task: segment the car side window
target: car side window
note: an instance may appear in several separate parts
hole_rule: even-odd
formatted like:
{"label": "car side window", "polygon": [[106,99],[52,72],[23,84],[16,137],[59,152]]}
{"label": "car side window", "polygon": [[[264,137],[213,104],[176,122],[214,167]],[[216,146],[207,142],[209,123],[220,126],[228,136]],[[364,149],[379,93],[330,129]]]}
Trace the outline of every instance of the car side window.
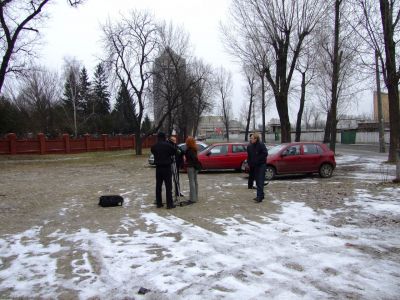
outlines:
{"label": "car side window", "polygon": [[303,146],[304,154],[316,154],[321,153],[318,145],[314,144],[306,144],[304,145]]}
{"label": "car side window", "polygon": [[212,155],[222,155],[227,154],[227,145],[221,145],[219,146],[215,146],[215,147],[211,149],[210,154],[210,155],[214,156]]}
{"label": "car side window", "polygon": [[247,149],[242,145],[233,145],[232,148],[232,152],[234,153],[247,152]]}
{"label": "car side window", "polygon": [[300,145],[294,145],[296,146],[292,146],[286,149],[288,150],[285,151],[286,155],[290,156],[293,155],[299,155],[300,153]]}

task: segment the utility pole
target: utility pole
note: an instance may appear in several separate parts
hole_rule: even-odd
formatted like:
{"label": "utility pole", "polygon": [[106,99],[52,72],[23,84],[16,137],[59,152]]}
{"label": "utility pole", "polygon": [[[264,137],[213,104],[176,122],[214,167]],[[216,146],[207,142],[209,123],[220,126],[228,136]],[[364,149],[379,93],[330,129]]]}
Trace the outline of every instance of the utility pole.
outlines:
{"label": "utility pole", "polygon": [[377,50],[375,50],[375,55],[376,71],[376,75],[377,95],[378,117],[379,127],[379,149],[380,153],[384,153],[385,151],[384,128],[384,123],[382,107],[382,99],[381,94],[380,79],[379,68],[379,64],[378,57],[379,59],[379,54]]}

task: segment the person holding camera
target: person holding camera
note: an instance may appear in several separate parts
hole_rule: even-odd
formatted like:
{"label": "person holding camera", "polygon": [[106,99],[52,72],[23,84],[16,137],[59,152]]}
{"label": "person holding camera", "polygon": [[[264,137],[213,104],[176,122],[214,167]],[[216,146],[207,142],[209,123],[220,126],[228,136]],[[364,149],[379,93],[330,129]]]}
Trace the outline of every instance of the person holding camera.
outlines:
{"label": "person holding camera", "polygon": [[166,134],[160,131],[157,135],[158,142],[151,147],[151,151],[154,156],[154,160],[156,167],[156,202],[157,208],[163,207],[162,198],[162,184],[165,183],[167,210],[175,207],[173,203],[172,192],[172,176],[171,165],[172,163],[171,156],[175,155],[176,151],[174,146],[169,142],[166,141]]}

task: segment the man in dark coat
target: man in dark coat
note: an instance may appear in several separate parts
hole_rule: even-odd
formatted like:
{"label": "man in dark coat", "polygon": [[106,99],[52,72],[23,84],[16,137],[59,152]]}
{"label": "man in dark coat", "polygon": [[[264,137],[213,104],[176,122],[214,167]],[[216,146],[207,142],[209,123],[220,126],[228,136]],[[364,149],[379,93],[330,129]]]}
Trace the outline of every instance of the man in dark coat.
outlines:
{"label": "man in dark coat", "polygon": [[[253,189],[254,187],[254,183],[255,177],[254,172],[254,168],[249,165],[251,164],[248,164],[249,168],[248,186],[248,189]],[[247,147],[247,151],[248,153],[251,146],[252,148],[252,143],[250,142]],[[252,138],[253,134],[250,134],[250,139]]]}
{"label": "man in dark coat", "polygon": [[166,136],[164,132],[159,132],[157,136],[158,140],[156,144],[151,147],[151,151],[154,156],[154,160],[156,167],[156,203],[158,208],[163,207],[162,198],[162,186],[163,182],[165,183],[167,210],[175,207],[173,203],[172,194],[172,178],[171,165],[172,161],[171,157],[175,154],[176,151],[174,146],[170,143],[166,141]]}
{"label": "man in dark coat", "polygon": [[254,169],[254,176],[256,181],[257,191],[257,196],[254,200],[261,203],[264,198],[264,185],[266,166],[266,161],[268,153],[267,149],[264,143],[260,142],[260,138],[258,134],[254,133],[250,138],[251,144],[247,149],[248,155],[248,161],[249,167]]}

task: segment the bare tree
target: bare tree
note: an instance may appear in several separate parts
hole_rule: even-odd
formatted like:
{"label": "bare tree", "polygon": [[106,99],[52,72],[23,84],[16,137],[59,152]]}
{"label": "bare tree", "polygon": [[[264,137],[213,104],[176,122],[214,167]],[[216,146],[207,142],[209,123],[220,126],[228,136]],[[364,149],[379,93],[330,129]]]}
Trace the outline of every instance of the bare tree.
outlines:
{"label": "bare tree", "polygon": [[247,84],[246,91],[249,98],[247,101],[247,115],[245,119],[246,126],[245,133],[245,141],[248,141],[248,136],[250,129],[250,124],[252,115],[255,116],[254,105],[256,94],[256,75],[253,68],[252,67],[244,66],[244,71],[246,78]]}
{"label": "bare tree", "polygon": [[312,105],[305,105],[303,112],[302,117],[306,130],[310,129],[311,127],[312,110],[313,109],[309,107]]}
{"label": "bare tree", "polygon": [[65,58],[64,73],[65,82],[64,89],[64,109],[68,122],[73,130],[75,138],[78,136],[79,127],[81,119],[79,113],[83,110],[79,102],[79,95],[80,91],[79,80],[79,75],[81,64],[74,58]]}
{"label": "bare tree", "polygon": [[247,5],[247,2],[242,0],[233,0],[230,12],[230,22],[226,25],[221,24],[221,28],[224,44],[226,49],[231,56],[239,60],[240,63],[247,66],[247,68],[253,69],[254,73],[258,76],[260,84],[262,130],[261,138],[265,142],[266,123],[265,116],[267,104],[266,99],[267,84],[266,79],[266,71],[269,63],[268,58],[268,45],[259,31],[255,29],[257,26],[256,22],[252,16],[252,12]]}
{"label": "bare tree", "polygon": [[218,92],[219,100],[219,108],[221,115],[223,124],[224,124],[227,141],[229,141],[229,136],[230,124],[232,116],[232,102],[231,98],[232,90],[232,74],[222,67],[221,67],[217,72],[216,79],[216,83]]}
{"label": "bare tree", "polygon": [[[364,39],[367,48],[371,49],[370,54],[371,65],[373,65],[373,55],[376,53],[381,66],[381,72],[388,92],[389,104],[390,142],[389,148],[388,161],[393,162],[397,162],[397,151],[399,148],[400,120],[398,83],[399,85],[400,73],[398,63],[400,53],[398,50],[400,11],[400,1],[396,0],[381,0],[377,1],[365,0],[357,0],[356,2],[361,11],[359,15],[358,23],[362,25],[363,29],[360,34]],[[373,72],[373,66],[370,71]]]}
{"label": "bare tree", "polygon": [[133,114],[132,113],[135,131],[135,150],[137,155],[142,155],[142,125],[144,118],[145,109],[147,108],[150,97],[149,93],[149,81],[152,75],[153,63],[159,44],[158,27],[153,16],[150,13],[133,10],[127,16],[121,15],[121,19],[114,24],[110,21],[103,25],[104,43],[104,48],[107,55],[107,62],[116,82],[120,85],[125,86],[132,102]]}
{"label": "bare tree", "polygon": [[189,118],[191,105],[190,102],[192,98],[189,91],[192,83],[188,73],[188,65],[191,63],[188,60],[190,46],[188,33],[181,27],[175,26],[171,23],[160,23],[159,30],[160,40],[159,49],[159,53],[155,62],[153,71],[154,73],[153,85],[154,105],[154,113],[155,123],[158,123],[165,113],[167,118],[161,128],[171,134],[174,129],[177,131],[181,138],[187,135],[188,128],[192,126]]}
{"label": "bare tree", "polygon": [[305,106],[306,98],[306,88],[314,78],[316,73],[315,70],[315,63],[317,56],[315,44],[311,43],[305,47],[303,54],[299,56],[298,65],[297,63],[296,69],[301,75],[301,88],[299,106],[296,123],[296,128],[295,141],[298,142],[300,141],[301,133],[301,122],[303,118],[303,114]]}
{"label": "bare tree", "polygon": [[[389,106],[390,139],[389,156],[389,161],[398,161],[399,159],[396,155],[396,150],[399,151],[400,118],[399,105],[399,95],[398,88],[400,76],[400,69],[396,63],[396,32],[398,32],[399,26],[400,16],[399,1],[391,0],[392,1],[384,0],[379,0],[384,37],[385,53],[386,78],[385,82],[388,90]],[[397,165],[397,172],[396,180],[400,181],[400,169]]]}
{"label": "bare tree", "polygon": [[337,124],[342,115],[355,99],[354,95],[360,91],[360,82],[362,82],[363,75],[360,71],[359,56],[360,41],[356,38],[355,31],[347,21],[347,17],[350,16],[349,3],[341,0],[333,0],[329,2],[330,8],[326,15],[327,17],[318,29],[315,35],[318,55],[317,60],[317,69],[318,75],[315,81],[314,87],[319,98],[322,110],[326,112],[326,121],[324,137],[324,142],[330,143],[330,149],[335,150],[337,130]]}
{"label": "bare tree", "polygon": [[18,99],[28,113],[32,129],[44,133],[51,133],[53,130],[55,121],[52,112],[52,107],[60,101],[61,95],[60,80],[57,74],[41,67],[30,70],[29,76],[24,77],[21,86],[20,93]]}
{"label": "bare tree", "polygon": [[194,85],[192,89],[192,93],[193,97],[192,102],[194,110],[193,121],[193,130],[192,135],[197,137],[197,132],[201,117],[205,112],[210,112],[213,107],[212,97],[214,96],[215,92],[215,87],[212,81],[212,71],[211,66],[206,64],[200,60],[196,60],[191,64],[191,68],[190,73],[194,80]]}
{"label": "bare tree", "polygon": [[[7,75],[12,74],[16,75],[21,74],[26,70],[29,58],[35,55],[34,49],[38,42],[39,36],[39,25],[46,16],[44,13],[44,7],[55,0],[33,0],[29,1],[23,0],[2,0],[0,3],[0,51],[2,58],[0,69],[0,93]],[[71,6],[76,6],[83,2],[83,0],[67,0]]]}
{"label": "bare tree", "polygon": [[[319,20],[323,15],[325,9],[324,2],[319,0],[311,1],[290,1],[274,0],[270,1],[264,0],[233,0],[233,7],[237,11],[236,20],[244,20],[249,23],[247,33],[249,34],[243,38],[253,41],[258,40],[262,48],[267,63],[264,70],[267,79],[274,93],[276,105],[281,122],[282,142],[287,142],[291,140],[290,130],[291,132],[288,110],[288,95],[295,67],[303,46],[304,41],[314,29]],[[255,47],[259,50],[259,45]]]}

